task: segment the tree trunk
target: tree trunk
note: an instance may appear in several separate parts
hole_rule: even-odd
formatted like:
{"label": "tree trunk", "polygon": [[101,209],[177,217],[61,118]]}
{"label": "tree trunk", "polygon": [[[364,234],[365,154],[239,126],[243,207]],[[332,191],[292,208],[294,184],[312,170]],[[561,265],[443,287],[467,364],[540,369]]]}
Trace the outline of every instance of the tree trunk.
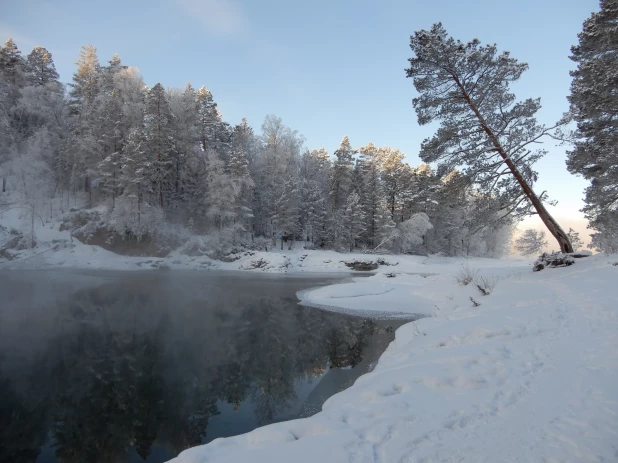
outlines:
{"label": "tree trunk", "polygon": [[34,225],[34,218],[35,212],[33,204],[31,207],[31,248],[32,250],[35,246],[35,242]]}
{"label": "tree trunk", "polygon": [[521,187],[524,193],[535,209],[537,213],[547,228],[558,242],[561,252],[566,253],[574,252],[572,246],[565,232],[547,210],[541,201],[521,174],[519,170],[502,146],[494,133],[489,127],[458,78],[454,77],[455,81],[462,92],[464,98],[472,110],[479,121],[483,130],[487,135],[509,169]]}
{"label": "tree trunk", "polygon": [[6,191],[6,176],[3,176],[2,181],[2,192],[5,193]]}
{"label": "tree trunk", "polygon": [[137,199],[138,221],[138,227],[141,223],[141,183],[139,182],[137,182],[137,188],[138,192]]}

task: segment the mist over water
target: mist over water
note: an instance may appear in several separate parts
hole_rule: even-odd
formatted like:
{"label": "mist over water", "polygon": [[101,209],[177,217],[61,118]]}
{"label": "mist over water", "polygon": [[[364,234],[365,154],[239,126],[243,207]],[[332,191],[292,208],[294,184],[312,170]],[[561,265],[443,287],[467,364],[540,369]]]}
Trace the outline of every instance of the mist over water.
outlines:
{"label": "mist over water", "polygon": [[393,337],[393,332],[403,321],[376,321],[299,306],[294,293],[305,288],[333,282],[333,278],[306,278],[206,272],[162,272],[46,271],[1,272],[0,286],[0,461],[166,461],[185,449],[217,438],[242,433],[266,424],[315,414],[329,396],[351,385],[358,376],[370,370]]}

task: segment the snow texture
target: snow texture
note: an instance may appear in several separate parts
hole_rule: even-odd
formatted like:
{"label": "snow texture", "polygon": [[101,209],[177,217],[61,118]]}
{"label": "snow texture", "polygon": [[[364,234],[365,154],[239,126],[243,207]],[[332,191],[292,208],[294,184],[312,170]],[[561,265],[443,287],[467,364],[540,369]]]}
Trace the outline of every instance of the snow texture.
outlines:
{"label": "snow texture", "polygon": [[[421,312],[432,316],[401,326],[374,371],[363,376],[349,389],[330,398],[323,406],[323,411],[310,418],[274,424],[239,436],[216,440],[207,445],[188,449],[173,460],[177,463],[236,462],[380,462],[615,461],[618,457],[618,322],[615,257],[600,255],[578,260],[574,266],[532,274],[528,261],[469,260],[482,274],[500,277],[493,294],[485,297],[475,294],[474,285],[458,286],[454,277],[460,263],[454,259],[429,258],[424,264],[414,258],[398,257],[401,268],[433,271],[433,276],[400,274],[387,279],[384,273],[347,283],[309,291],[301,296],[306,302],[364,311]],[[469,297],[482,303],[472,308]]]}

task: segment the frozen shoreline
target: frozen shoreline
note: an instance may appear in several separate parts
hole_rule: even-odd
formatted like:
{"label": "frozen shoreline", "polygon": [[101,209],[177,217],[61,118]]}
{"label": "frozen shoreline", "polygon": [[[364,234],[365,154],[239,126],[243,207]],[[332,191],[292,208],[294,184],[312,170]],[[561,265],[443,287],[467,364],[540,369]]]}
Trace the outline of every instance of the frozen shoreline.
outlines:
{"label": "frozen shoreline", "polygon": [[[233,262],[214,261],[206,257],[189,257],[175,253],[165,258],[126,257],[84,244],[50,226],[37,228],[38,248],[22,252],[21,259],[0,263],[0,271],[37,269],[182,270],[242,271],[239,275],[263,274],[275,277],[348,276],[354,273],[344,264],[351,261],[386,262],[363,278],[353,274],[351,280],[300,292],[301,304],[377,318],[406,317],[421,313],[425,318],[401,326],[373,372],[360,377],[352,387],[330,398],[315,417],[268,425],[243,435],[222,439],[186,450],[173,461],[180,463],[254,461],[307,463],[348,461],[352,462],[531,461],[611,461],[618,456],[618,301],[618,256],[598,255],[578,260],[574,266],[531,273],[531,259],[492,259],[353,254],[299,249],[248,253]],[[464,263],[496,283],[491,295],[482,296],[473,285],[460,286],[455,278]]]}
{"label": "frozen shoreline", "polygon": [[[186,463],[253,461],[258,462],[298,462],[485,461],[611,461],[617,454],[618,404],[618,320],[616,279],[618,270],[612,264],[618,257],[600,255],[578,260],[575,266],[532,273],[528,262],[481,259],[442,259],[422,264],[406,256],[386,256],[399,261],[400,268],[428,267],[436,274],[425,278],[402,273],[388,279],[393,267],[378,270],[375,276],[309,290],[300,295],[306,303],[336,305],[347,311],[354,304],[362,311],[371,308],[387,313],[395,305],[402,311],[422,303],[428,317],[401,326],[373,372],[360,377],[352,387],[330,398],[318,414],[310,418],[274,424],[244,434],[186,450],[172,461]],[[453,277],[463,262],[475,267],[482,275],[500,277],[491,296],[481,296],[472,285],[459,286]],[[482,305],[472,308],[471,297]]]}

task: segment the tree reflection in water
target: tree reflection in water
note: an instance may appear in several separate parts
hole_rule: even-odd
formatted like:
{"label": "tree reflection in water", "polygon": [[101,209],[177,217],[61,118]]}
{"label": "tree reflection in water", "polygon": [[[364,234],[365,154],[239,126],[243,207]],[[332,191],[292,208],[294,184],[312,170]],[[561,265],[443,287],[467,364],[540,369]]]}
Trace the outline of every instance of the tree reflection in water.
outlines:
{"label": "tree reflection in water", "polygon": [[0,461],[24,462],[36,460],[42,446],[52,445],[56,460],[63,462],[124,461],[134,452],[145,461],[155,445],[167,449],[166,459],[205,441],[210,419],[218,414],[221,404],[232,404],[235,412],[246,405],[252,408],[257,426],[271,423],[296,400],[298,383],[321,377],[329,368],[355,367],[363,358],[363,352],[378,327],[374,321],[298,306],[294,299],[237,297],[234,302],[213,298],[205,301],[167,292],[150,284],[136,284],[106,284],[95,289],[77,291],[54,308],[53,333],[44,345],[31,349],[25,358],[17,358],[0,350]]}

